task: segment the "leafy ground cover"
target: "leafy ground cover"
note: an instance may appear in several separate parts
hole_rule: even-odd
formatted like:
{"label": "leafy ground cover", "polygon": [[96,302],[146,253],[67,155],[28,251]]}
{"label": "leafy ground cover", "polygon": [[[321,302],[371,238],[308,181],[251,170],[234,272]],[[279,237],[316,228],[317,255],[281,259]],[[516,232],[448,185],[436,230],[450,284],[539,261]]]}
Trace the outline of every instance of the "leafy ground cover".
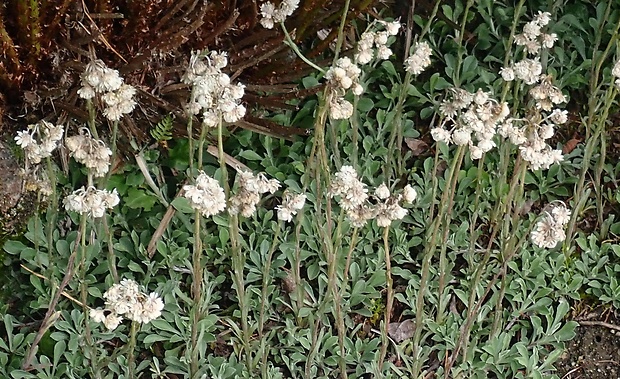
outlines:
{"label": "leafy ground cover", "polygon": [[[585,362],[565,351],[589,339],[614,346],[615,313],[620,301],[620,260],[617,177],[619,170],[615,117],[620,76],[618,52],[619,8],[615,2],[529,2],[458,1],[398,20],[387,9],[374,19],[357,19],[350,38],[342,22],[337,41],[319,63],[294,42],[284,20],[298,11],[294,2],[260,6],[263,27],[281,30],[286,46],[314,70],[299,84],[314,96],[289,100],[289,112],[262,111],[265,118],[285,128],[306,128],[308,135],[282,138],[232,128],[246,116],[245,89],[232,73],[224,51],[192,52],[177,80],[192,89],[183,107],[189,138],[173,138],[174,115],[162,114],[150,132],[157,145],[119,136],[119,120],[132,116],[137,90],[115,70],[93,57],[83,72],[78,92],[89,122],[70,120],[59,126],[50,117],[21,130],[14,140],[41,211],[29,219],[23,235],[5,240],[0,351],[0,375],[12,378],[333,378],[508,378],[611,377],[618,366],[612,355],[591,355],[596,362]],[[584,311],[597,304],[594,318]],[[584,327],[597,327],[597,333],[587,334]]]}

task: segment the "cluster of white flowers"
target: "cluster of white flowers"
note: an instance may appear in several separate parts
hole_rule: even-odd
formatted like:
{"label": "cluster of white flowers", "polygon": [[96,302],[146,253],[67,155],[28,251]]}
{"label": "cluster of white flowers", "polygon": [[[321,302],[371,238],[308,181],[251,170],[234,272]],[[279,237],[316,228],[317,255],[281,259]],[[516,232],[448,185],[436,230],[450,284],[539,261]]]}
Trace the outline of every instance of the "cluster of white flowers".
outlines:
{"label": "cluster of white flowers", "polygon": [[389,188],[384,184],[377,187],[374,193],[375,200],[374,204],[369,202],[368,190],[363,182],[360,181],[354,168],[350,166],[342,166],[339,172],[336,173],[331,184],[330,197],[339,197],[339,205],[345,210],[347,217],[353,226],[358,227],[365,225],[367,221],[375,218],[379,227],[386,227],[390,225],[392,221],[402,219],[407,214],[407,210],[401,207],[402,202],[408,203],[412,203],[417,196],[415,189],[409,185],[405,186],[402,192],[396,195],[391,194]]}
{"label": "cluster of white flowers", "polygon": [[522,80],[528,85],[534,84],[541,80],[542,68],[540,61],[539,55],[542,49],[551,49],[557,39],[556,33],[548,34],[544,33],[540,30],[550,22],[550,13],[546,12],[539,12],[534,18],[524,26],[522,33],[515,36],[515,43],[520,46],[524,46],[527,53],[536,56],[532,59],[526,58],[512,65],[501,69],[500,74],[505,81],[512,81],[516,78]]}
{"label": "cluster of white flowers", "polygon": [[[398,34],[401,25],[399,21],[388,22],[380,20],[376,20],[361,36],[357,46],[357,50],[355,54],[355,62],[361,64],[368,64],[373,58],[376,50],[376,55],[378,59],[383,60],[389,59],[392,54],[392,50],[388,46],[388,42],[389,36],[394,36]],[[374,31],[370,29],[377,25],[381,25],[386,29],[383,31]]]}
{"label": "cluster of white flowers", "polygon": [[228,208],[228,212],[233,215],[240,214],[245,217],[251,217],[256,211],[256,207],[260,199],[260,195],[268,192],[272,194],[280,187],[279,181],[275,179],[267,179],[262,173],[255,175],[249,171],[243,171],[238,174],[239,184],[239,188],[237,194],[231,197]]}
{"label": "cluster of white flowers", "polygon": [[183,185],[184,197],[188,199],[192,208],[201,212],[201,214],[207,217],[221,213],[226,207],[226,202],[224,190],[220,185],[218,181],[210,177],[201,171],[196,180],[195,185]]}
{"label": "cluster of white flowers", "polygon": [[524,81],[528,86],[538,82],[539,78],[542,73],[542,66],[538,57],[533,59],[525,58],[511,66],[502,68],[499,73],[505,81],[512,81],[516,78]]}
{"label": "cluster of white flowers", "polygon": [[106,209],[111,209],[119,203],[119,198],[116,189],[111,191],[95,189],[97,188],[90,186],[87,188],[81,187],[80,189],[76,190],[64,199],[64,206],[67,211],[74,211],[80,214],[87,214],[95,218],[103,217]]}
{"label": "cluster of white flowers", "polygon": [[89,168],[95,177],[103,177],[108,171],[110,164],[110,159],[112,152],[102,140],[94,139],[87,128],[81,128],[78,135],[66,138],[66,146],[76,161],[83,164],[88,168]]}
{"label": "cluster of white flowers", "polygon": [[[500,74],[505,81],[522,80],[525,85],[531,86],[528,91],[530,98],[534,100],[535,110],[530,112],[525,119],[509,119],[499,127],[498,132],[503,136],[519,147],[522,158],[529,162],[531,170],[548,169],[552,164],[561,162],[563,158],[562,151],[551,147],[547,142],[554,134],[556,125],[564,124],[568,118],[567,111],[552,108],[556,105],[564,103],[568,100],[560,89],[553,84],[551,76],[543,74],[539,56],[532,59],[526,58],[510,66],[501,69]],[[550,49],[557,38],[556,34],[546,34],[541,32],[541,28],[547,25],[550,19],[550,13],[540,11],[536,17],[525,25],[523,32],[516,37],[515,42],[519,45],[524,46],[527,52],[537,56],[543,48]]]}
{"label": "cluster of white flowers", "polygon": [[431,49],[427,42],[420,42],[415,45],[412,53],[405,61],[405,70],[415,75],[419,74],[427,68],[431,63],[430,57],[432,53]]}
{"label": "cluster of white flowers", "polygon": [[299,4],[299,0],[283,0],[277,8],[273,3],[269,2],[262,4],[260,8],[260,12],[262,17],[260,21],[262,26],[268,29],[272,29],[276,23],[280,23],[286,20],[286,18],[293,14],[294,11],[298,8]]}
{"label": "cluster of white flowers", "polygon": [[123,317],[141,323],[147,323],[161,316],[161,313],[164,307],[164,303],[157,293],[153,292],[149,294],[143,293],[136,282],[130,279],[123,279],[119,284],[115,284],[104,293],[105,303],[106,309],[94,309],[90,310],[90,316],[94,321],[103,323],[108,330],[113,330],[123,321]]}
{"label": "cluster of white flowers", "polygon": [[554,33],[549,34],[542,32],[542,28],[549,23],[551,14],[548,12],[539,12],[533,19],[524,26],[522,33],[515,36],[515,43],[520,46],[523,46],[525,50],[528,54],[536,55],[540,53],[541,48],[551,49],[557,39],[557,35]]}
{"label": "cluster of white flowers", "polygon": [[339,58],[335,63],[334,66],[329,68],[325,75],[328,82],[328,87],[331,92],[329,107],[330,116],[334,119],[348,119],[353,113],[353,105],[344,98],[347,90],[351,89],[354,95],[361,95],[364,90],[362,86],[359,82],[359,77],[362,70],[347,57]]}
{"label": "cluster of white flowers", "polygon": [[27,129],[22,131],[18,131],[14,141],[24,150],[26,159],[31,163],[36,164],[40,163],[42,159],[51,156],[51,154],[58,145],[58,143],[62,138],[64,131],[63,125],[54,125],[46,121],[42,120],[38,123],[29,125]]}
{"label": "cluster of white flowers", "polygon": [[286,222],[290,222],[293,216],[297,214],[298,211],[302,209],[305,203],[306,199],[306,194],[296,194],[289,192],[291,191],[286,190],[283,195],[282,204],[276,207],[277,211],[277,215],[278,219]]}
{"label": "cluster of white flowers", "polygon": [[188,104],[187,109],[190,114],[197,114],[203,111],[203,122],[210,127],[216,127],[223,116],[224,121],[231,123],[238,121],[245,115],[246,109],[240,102],[244,94],[245,85],[238,83],[233,85],[229,76],[221,71],[228,63],[226,52],[212,51],[208,56],[199,51],[192,54],[188,68],[183,78],[183,82],[193,86],[192,101]]}
{"label": "cluster of white flowers", "polygon": [[115,91],[109,92],[103,95],[102,99],[106,103],[107,107],[105,108],[103,113],[105,117],[112,121],[118,121],[125,114],[131,113],[134,109],[136,104],[134,97],[136,93],[136,89],[132,85],[123,84]]}
{"label": "cluster of white flowers", "polygon": [[[472,94],[465,90],[453,87],[450,91],[451,96],[442,102],[440,109],[441,114],[446,117],[442,126],[431,129],[431,135],[435,141],[455,144],[460,146],[469,145],[471,159],[480,159],[483,154],[491,150],[495,145],[493,139],[496,133],[498,125],[506,119],[510,112],[507,103],[499,103],[493,99],[485,92],[480,89]],[[451,131],[443,127],[448,121],[452,121],[453,125]]]}
{"label": "cluster of white flowers", "polygon": [[84,99],[92,99],[98,94],[103,94],[103,100],[107,106],[104,110],[104,116],[112,121],[117,121],[125,114],[131,113],[134,109],[136,104],[134,98],[136,91],[134,87],[123,83],[123,79],[117,70],[107,67],[103,61],[97,59],[90,62],[81,76],[81,83],[82,87],[78,90],[78,95]]}
{"label": "cluster of white flowers", "polygon": [[566,236],[564,229],[570,219],[571,211],[563,204],[558,205],[554,205],[550,211],[545,211],[543,216],[537,223],[531,233],[531,239],[532,243],[541,248],[554,248],[558,242],[561,242],[565,240]]}

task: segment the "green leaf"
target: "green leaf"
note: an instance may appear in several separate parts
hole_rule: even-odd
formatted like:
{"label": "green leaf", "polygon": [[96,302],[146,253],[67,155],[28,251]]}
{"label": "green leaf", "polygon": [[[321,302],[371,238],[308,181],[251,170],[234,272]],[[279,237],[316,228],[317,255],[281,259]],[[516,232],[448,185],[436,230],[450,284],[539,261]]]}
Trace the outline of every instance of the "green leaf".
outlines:
{"label": "green leaf", "polygon": [[358,108],[361,112],[368,112],[372,110],[374,106],[374,102],[370,99],[366,97],[362,97],[364,98],[360,98],[357,104]]}
{"label": "green leaf", "polygon": [[251,150],[245,150],[241,152],[240,151],[239,156],[251,161],[259,161],[263,159],[262,157],[255,152]]}
{"label": "green leaf", "polygon": [[188,199],[184,197],[176,197],[171,203],[172,206],[177,210],[183,213],[187,214],[191,214],[195,213],[195,211],[191,206]]}
{"label": "green leaf", "polygon": [[147,194],[145,191],[135,188],[129,188],[127,195],[124,199],[124,204],[130,208],[137,209],[143,209],[146,211],[150,211],[155,203],[157,202],[157,198],[151,194]]}

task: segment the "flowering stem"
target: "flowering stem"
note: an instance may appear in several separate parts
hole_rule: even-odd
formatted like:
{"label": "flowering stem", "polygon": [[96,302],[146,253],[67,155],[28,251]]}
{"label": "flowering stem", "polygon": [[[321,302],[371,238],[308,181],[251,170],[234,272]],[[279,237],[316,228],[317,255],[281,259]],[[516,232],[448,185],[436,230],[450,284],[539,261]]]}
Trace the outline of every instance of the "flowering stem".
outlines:
{"label": "flowering stem", "polygon": [[[111,141],[110,143],[111,147],[112,155],[110,161],[113,169],[118,154],[117,149],[118,127],[119,120],[113,122]],[[112,173],[112,169],[110,169],[106,174],[104,183],[104,187]]]}
{"label": "flowering stem", "polygon": [[[201,130],[200,139],[199,139],[198,160],[198,170],[201,170],[203,165],[203,159],[204,145],[206,137],[207,130],[208,128],[206,123],[203,123]],[[219,132],[218,135],[219,137]]]}
{"label": "flowering stem", "polygon": [[431,25],[432,23],[433,25],[433,20],[435,19],[439,9],[439,7],[442,2],[440,1],[436,1],[430,16],[425,26],[419,35],[418,38],[420,40],[429,32]]}
{"label": "flowering stem", "polygon": [[[96,360],[97,354],[93,341],[88,317],[90,309],[88,306],[88,288],[85,277],[86,277],[87,265],[86,233],[82,233],[80,237],[80,257],[78,269],[79,277],[80,299],[84,316],[84,333],[87,347],[93,357],[90,361],[92,368],[91,368],[95,378],[101,378]],[[80,227],[86,232],[87,215],[81,215]]]}
{"label": "flowering stem", "polygon": [[112,234],[108,224],[107,218],[108,217],[104,216],[102,221],[105,234],[107,237],[107,258],[108,264],[114,283],[119,283],[119,278],[116,265],[116,256],[114,251],[113,246]]}
{"label": "flowering stem", "polygon": [[263,267],[263,277],[261,295],[261,304],[259,314],[259,319],[258,332],[259,338],[263,338],[263,334],[265,318],[266,304],[268,296],[268,286],[271,281],[270,272],[273,254],[275,250],[279,240],[280,233],[283,227],[283,222],[279,221],[277,229]]}
{"label": "flowering stem", "polygon": [[233,279],[241,313],[241,318],[242,342],[245,350],[246,366],[249,371],[253,371],[250,343],[250,337],[248,321],[248,306],[246,302],[246,296],[244,275],[245,257],[242,252],[239,242],[239,223],[237,215],[229,215],[229,226],[231,230],[231,243],[232,257]]}
{"label": "flowering stem", "polygon": [[202,251],[202,242],[200,234],[201,224],[201,215],[200,211],[195,211],[193,254],[192,259],[193,266],[192,269],[192,289],[193,305],[192,312],[191,345],[190,377],[194,377],[198,371],[199,367],[198,334],[198,324],[201,319],[201,295],[202,273],[201,257]]}
{"label": "flowering stem", "polygon": [[[407,71],[403,82],[401,86],[397,104],[395,108],[395,115],[393,120],[390,140],[388,146],[388,151],[392,152],[397,151],[400,151],[400,146],[402,146],[403,136],[402,124],[404,103],[407,96],[408,89],[412,76],[411,72]],[[391,154],[387,161],[385,176],[389,178],[393,163],[393,157],[396,156],[396,171],[395,176],[398,177],[402,171],[402,154],[399,153],[395,154]],[[399,146],[397,150],[395,148],[395,146]]]}
{"label": "flowering stem", "polygon": [[344,38],[344,29],[346,25],[346,21],[348,12],[350,5],[350,0],[346,0],[343,8],[343,12],[340,23],[338,32],[334,54],[333,62],[335,63],[338,59],[340,50],[341,50]]}
{"label": "flowering stem", "polygon": [[86,104],[89,116],[88,123],[90,131],[92,135],[95,139],[99,139],[95,121],[96,121],[96,113],[92,99],[86,99]]}
{"label": "flowering stem", "polygon": [[357,241],[357,237],[359,229],[358,227],[355,227],[352,234],[351,241],[347,255],[344,271],[343,276],[343,284],[345,287],[348,283],[348,276],[350,265],[353,250],[354,250]]}
{"label": "flowering stem", "polygon": [[[46,232],[47,240],[47,246],[48,254],[50,255],[48,271],[54,270],[55,262],[54,255],[53,232],[55,228],[58,211],[58,193],[56,187],[56,173],[53,166],[52,159],[50,157],[46,158],[47,170],[47,175],[49,180],[49,184],[52,191],[51,198],[46,214],[47,222]],[[48,277],[53,278],[53,275],[47,275]],[[38,218],[38,211],[37,216]]]}
{"label": "flowering stem", "polygon": [[381,330],[382,345],[380,353],[379,366],[379,371],[381,371],[387,354],[387,350],[389,343],[388,332],[393,304],[393,282],[391,272],[391,260],[389,248],[389,226],[384,228],[383,238],[386,270],[386,307],[384,313],[384,318],[383,327]]}
{"label": "flowering stem", "polygon": [[301,249],[300,245],[301,237],[301,229],[302,223],[300,219],[301,215],[298,215],[298,221],[296,225],[295,232],[295,250],[294,275],[296,298],[296,309],[295,311],[298,325],[301,324],[300,312],[304,304],[305,290],[303,287],[303,284],[301,280]]}
{"label": "flowering stem", "polygon": [[310,66],[314,68],[324,75],[325,70],[317,65],[311,61],[306,57],[301,52],[295,43],[292,39],[283,22],[279,23],[285,35],[284,43],[288,46],[294,51],[297,56]]}
{"label": "flowering stem", "polygon": [[[458,175],[451,175],[450,180],[447,184],[447,189],[449,189],[449,196],[447,200],[447,204],[442,204],[448,209],[444,213],[445,221],[443,221],[444,234],[441,245],[439,261],[439,280],[438,303],[436,322],[440,324],[442,323],[450,296],[445,296],[446,280],[449,270],[446,256],[448,243],[447,240],[450,232],[450,228],[452,213],[453,201],[457,186]],[[455,171],[458,172],[465,154],[465,148],[457,152]],[[484,154],[481,159],[482,161],[484,158]]]}
{"label": "flowering stem", "polygon": [[[420,287],[416,301],[416,325],[413,342],[413,356],[419,358],[419,354],[421,346],[421,338],[425,315],[424,312],[424,297],[429,277],[430,263],[435,251],[440,227],[443,223],[444,216],[448,209],[448,198],[450,191],[444,191],[441,199],[439,213],[436,218],[428,220],[433,223],[427,235],[428,240],[425,249],[425,253],[422,264],[422,269],[420,281]],[[446,183],[447,186],[452,182],[453,177],[457,175],[464,152],[464,146],[459,146],[456,153],[458,158],[453,160]],[[423,359],[415,359],[413,370],[413,377],[417,377],[422,367]]]}
{"label": "flowering stem", "polygon": [[454,71],[454,84],[456,88],[460,87],[460,74],[463,57],[463,52],[464,54],[462,43],[463,45],[463,38],[467,21],[468,14],[470,9],[473,4],[474,0],[468,0],[466,4],[465,10],[463,13],[461,24],[461,29],[459,34],[457,43],[458,47],[458,54],[456,67]]}
{"label": "flowering stem", "polygon": [[[193,134],[193,115],[188,111],[187,131],[188,145],[189,155],[189,159],[188,163],[189,163],[190,174],[193,175],[194,162],[193,161],[194,157]],[[195,97],[195,90],[196,89],[192,88],[190,99],[190,104],[194,103]]]}
{"label": "flowering stem", "polygon": [[132,379],[135,378],[135,357],[136,337],[139,323],[136,321],[132,321],[131,323],[128,350],[128,378]]}

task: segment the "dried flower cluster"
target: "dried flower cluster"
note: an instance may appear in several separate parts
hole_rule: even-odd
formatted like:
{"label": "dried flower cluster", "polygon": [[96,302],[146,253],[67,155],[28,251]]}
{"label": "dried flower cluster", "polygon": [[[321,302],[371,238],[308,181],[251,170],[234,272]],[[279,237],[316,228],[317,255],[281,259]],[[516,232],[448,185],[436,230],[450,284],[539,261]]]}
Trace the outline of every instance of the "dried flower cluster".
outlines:
{"label": "dried flower cluster", "polygon": [[[567,112],[552,107],[564,103],[568,100],[560,89],[553,84],[553,77],[543,74],[539,56],[532,59],[526,58],[508,67],[503,68],[500,72],[503,79],[510,82],[516,79],[522,80],[525,85],[531,86],[528,91],[529,97],[534,101],[534,110],[530,111],[524,119],[509,119],[499,127],[498,132],[503,136],[519,147],[520,153],[523,159],[529,162],[531,170],[548,169],[552,164],[561,162],[563,158],[562,151],[551,147],[547,142],[554,134],[556,125],[564,124],[568,118]],[[538,55],[542,49],[550,49],[557,38],[556,34],[546,34],[541,32],[541,28],[549,23],[550,13],[540,11],[536,17],[525,25],[523,32],[515,38],[515,43],[524,47],[529,54]]]}
{"label": "dried flower cluster", "polygon": [[228,212],[233,215],[240,214],[245,217],[251,217],[256,211],[256,207],[260,199],[261,195],[267,192],[273,194],[280,186],[279,180],[273,179],[267,179],[262,173],[255,175],[249,171],[243,171],[238,174],[239,188],[236,194],[229,199]]}
{"label": "dried flower cluster", "polygon": [[[495,145],[494,138],[498,125],[506,119],[510,112],[507,103],[500,103],[492,98],[485,92],[480,89],[475,93],[470,93],[465,90],[457,88],[451,88],[449,97],[443,101],[440,107],[440,113],[446,118],[441,126],[432,129],[431,134],[434,140],[448,143],[453,143],[460,146],[469,145],[471,159],[480,159],[483,154],[491,150]],[[450,121],[450,130],[443,127]]]}
{"label": "dried flower cluster", "polygon": [[123,84],[123,79],[117,70],[107,67],[103,61],[97,59],[92,61],[87,65],[85,70],[81,75],[81,83],[82,87],[78,90],[78,95],[84,99],[93,99],[97,94],[101,94],[106,107],[103,112],[105,117],[112,121],[117,121],[125,114],[131,113],[134,109],[136,104],[134,97],[137,91],[131,85]]}
{"label": "dried flower cluster", "polygon": [[[356,48],[355,58],[355,62],[359,64],[366,64],[372,61],[375,56],[375,50],[376,52],[376,57],[381,60],[386,60],[392,55],[392,51],[388,46],[388,42],[389,36],[394,36],[398,34],[401,24],[397,21],[389,22],[378,20],[372,23],[368,30],[363,33],[362,34]],[[383,31],[378,31],[370,30],[377,25],[381,25],[386,29]]]}
{"label": "dried flower cluster", "polygon": [[201,214],[207,217],[221,213],[226,207],[226,202],[224,190],[220,185],[218,181],[212,178],[201,171],[196,180],[195,185],[187,185],[183,186],[184,193],[184,197],[188,199],[192,208],[201,212]]}
{"label": "dried flower cluster", "polygon": [[417,75],[424,71],[431,63],[430,57],[432,53],[431,49],[427,42],[421,42],[416,44],[411,55],[406,59],[405,64],[405,70],[412,74]]}
{"label": "dried flower cluster", "polygon": [[330,116],[334,119],[348,119],[353,113],[353,105],[344,98],[347,90],[351,89],[354,95],[361,95],[364,90],[359,81],[359,76],[362,70],[347,57],[339,58],[335,63],[334,66],[329,68],[325,75],[331,95],[329,105],[328,103]]}
{"label": "dried flower cluster", "polygon": [[95,177],[103,177],[108,171],[110,164],[110,159],[112,152],[102,140],[94,139],[87,128],[81,128],[78,135],[66,138],[66,146],[76,161],[83,164],[88,168],[89,168]]}
{"label": "dried flower cluster", "polygon": [[292,15],[294,11],[298,8],[299,4],[299,0],[283,0],[277,8],[272,2],[267,2],[261,5],[260,12],[262,17],[260,21],[262,26],[268,29],[272,29],[276,23],[280,23],[286,20],[286,18]]}
{"label": "dried flower cluster", "polygon": [[220,123],[222,118],[227,122],[231,123],[240,120],[245,115],[246,109],[240,102],[244,94],[245,85],[238,83],[233,85],[229,76],[221,71],[228,65],[227,53],[213,51],[208,55],[198,52],[192,54],[188,68],[183,78],[184,83],[192,85],[192,99],[187,107],[188,113],[193,114],[203,113],[203,122],[210,127],[215,127]]}
{"label": "dried flower cluster", "polygon": [[545,211],[543,216],[537,223],[531,233],[531,239],[532,243],[541,248],[554,248],[557,244],[557,243],[565,240],[566,236],[564,229],[570,219],[571,211],[563,204],[555,205],[549,211]]}
{"label": "dried flower cluster", "polygon": [[22,131],[18,131],[14,141],[24,150],[26,159],[30,163],[36,164],[40,163],[42,159],[51,156],[51,154],[58,145],[58,143],[62,138],[64,131],[63,125],[55,125],[43,120],[35,124],[29,125],[27,129]]}
{"label": "dried flower cluster", "polygon": [[278,219],[286,222],[290,222],[293,216],[297,214],[298,211],[302,209],[305,203],[306,199],[306,194],[296,194],[289,192],[291,191],[286,190],[283,195],[283,199],[282,204],[276,207],[277,211],[277,215]]}
{"label": "dried flower cluster", "polygon": [[90,316],[94,321],[103,323],[108,330],[113,330],[123,321],[123,317],[141,323],[147,323],[161,316],[161,312],[164,307],[164,303],[157,293],[153,292],[148,295],[142,292],[136,282],[130,279],[123,279],[119,284],[115,284],[104,293],[105,303],[106,309],[94,309],[90,310]]}
{"label": "dried flower cluster", "polygon": [[119,198],[116,189],[112,191],[103,190],[99,190],[91,186],[87,188],[82,187],[64,198],[64,206],[67,211],[74,211],[80,214],[86,214],[95,218],[103,217],[106,209],[111,209],[119,203]]}
{"label": "dried flower cluster", "polygon": [[390,225],[392,221],[402,219],[407,213],[406,209],[402,208],[402,202],[409,203],[413,202],[417,196],[415,189],[408,184],[400,194],[393,195],[385,184],[380,185],[374,192],[375,204],[369,202],[368,190],[365,185],[357,176],[355,169],[350,166],[342,166],[339,172],[335,174],[331,184],[330,196],[339,198],[338,204],[345,210],[347,217],[353,226],[358,227],[364,226],[369,219],[376,219],[379,227],[386,227]]}

